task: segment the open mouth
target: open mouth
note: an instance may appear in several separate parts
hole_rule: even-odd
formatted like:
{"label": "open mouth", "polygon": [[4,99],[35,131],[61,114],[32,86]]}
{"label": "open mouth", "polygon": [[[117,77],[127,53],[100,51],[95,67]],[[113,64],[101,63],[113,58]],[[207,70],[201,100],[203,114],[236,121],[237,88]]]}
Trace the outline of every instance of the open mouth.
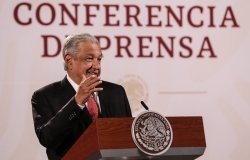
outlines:
{"label": "open mouth", "polygon": [[98,76],[99,75],[98,72],[88,72],[87,75],[92,76],[90,75],[94,75]]}

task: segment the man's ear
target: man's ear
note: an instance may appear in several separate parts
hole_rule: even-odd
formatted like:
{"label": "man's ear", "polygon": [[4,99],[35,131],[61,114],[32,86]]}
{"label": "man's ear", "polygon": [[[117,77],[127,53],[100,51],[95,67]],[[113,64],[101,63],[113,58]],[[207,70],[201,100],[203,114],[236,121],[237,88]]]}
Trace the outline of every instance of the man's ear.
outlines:
{"label": "man's ear", "polygon": [[72,56],[70,54],[66,54],[64,57],[64,59],[65,63],[69,64],[72,60]]}
{"label": "man's ear", "polygon": [[64,63],[66,67],[66,70],[72,70],[72,62],[73,58],[72,55],[68,54],[65,54],[64,59]]}

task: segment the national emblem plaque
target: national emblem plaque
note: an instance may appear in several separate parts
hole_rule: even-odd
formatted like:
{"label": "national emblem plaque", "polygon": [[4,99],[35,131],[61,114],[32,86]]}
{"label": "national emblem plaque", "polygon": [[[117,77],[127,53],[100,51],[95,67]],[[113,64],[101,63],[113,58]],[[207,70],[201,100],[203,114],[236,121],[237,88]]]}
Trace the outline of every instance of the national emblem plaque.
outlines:
{"label": "national emblem plaque", "polygon": [[173,137],[173,132],[170,124],[166,118],[160,114],[156,112],[149,111],[145,111],[138,115],[134,120],[131,129],[133,140],[137,147],[143,152],[149,155],[154,156],[163,154],[168,150],[171,145]]}

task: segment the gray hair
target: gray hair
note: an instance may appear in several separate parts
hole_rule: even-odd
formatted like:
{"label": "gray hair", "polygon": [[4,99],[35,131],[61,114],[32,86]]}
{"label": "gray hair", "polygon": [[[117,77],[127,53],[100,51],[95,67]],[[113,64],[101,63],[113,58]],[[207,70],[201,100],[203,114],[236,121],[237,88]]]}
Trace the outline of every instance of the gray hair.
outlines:
{"label": "gray hair", "polygon": [[[66,54],[70,54],[74,56],[76,53],[77,48],[79,43],[82,42],[87,42],[94,43],[100,45],[98,40],[93,36],[87,33],[83,33],[85,34],[72,34],[68,36],[67,37],[65,40],[63,47],[62,54],[63,52],[63,58],[64,58]],[[67,70],[68,68],[67,64],[64,61],[64,70]]]}

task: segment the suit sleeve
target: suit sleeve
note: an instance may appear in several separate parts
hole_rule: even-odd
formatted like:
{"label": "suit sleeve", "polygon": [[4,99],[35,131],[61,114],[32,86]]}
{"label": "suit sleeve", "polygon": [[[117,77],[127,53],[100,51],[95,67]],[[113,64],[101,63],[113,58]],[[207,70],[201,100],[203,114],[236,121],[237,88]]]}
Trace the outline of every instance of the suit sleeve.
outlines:
{"label": "suit sleeve", "polygon": [[[39,140],[41,144],[47,148],[56,148],[71,131],[73,125],[80,113],[83,114],[87,114],[84,116],[89,117],[86,107],[83,110],[79,108],[73,96],[58,112],[54,113],[54,112],[56,112],[51,109],[56,106],[51,106],[51,105],[45,95],[44,96],[42,92],[35,92],[32,97],[31,101],[32,105],[32,110],[34,123],[35,131]],[[88,120],[91,121],[91,119]]]}

